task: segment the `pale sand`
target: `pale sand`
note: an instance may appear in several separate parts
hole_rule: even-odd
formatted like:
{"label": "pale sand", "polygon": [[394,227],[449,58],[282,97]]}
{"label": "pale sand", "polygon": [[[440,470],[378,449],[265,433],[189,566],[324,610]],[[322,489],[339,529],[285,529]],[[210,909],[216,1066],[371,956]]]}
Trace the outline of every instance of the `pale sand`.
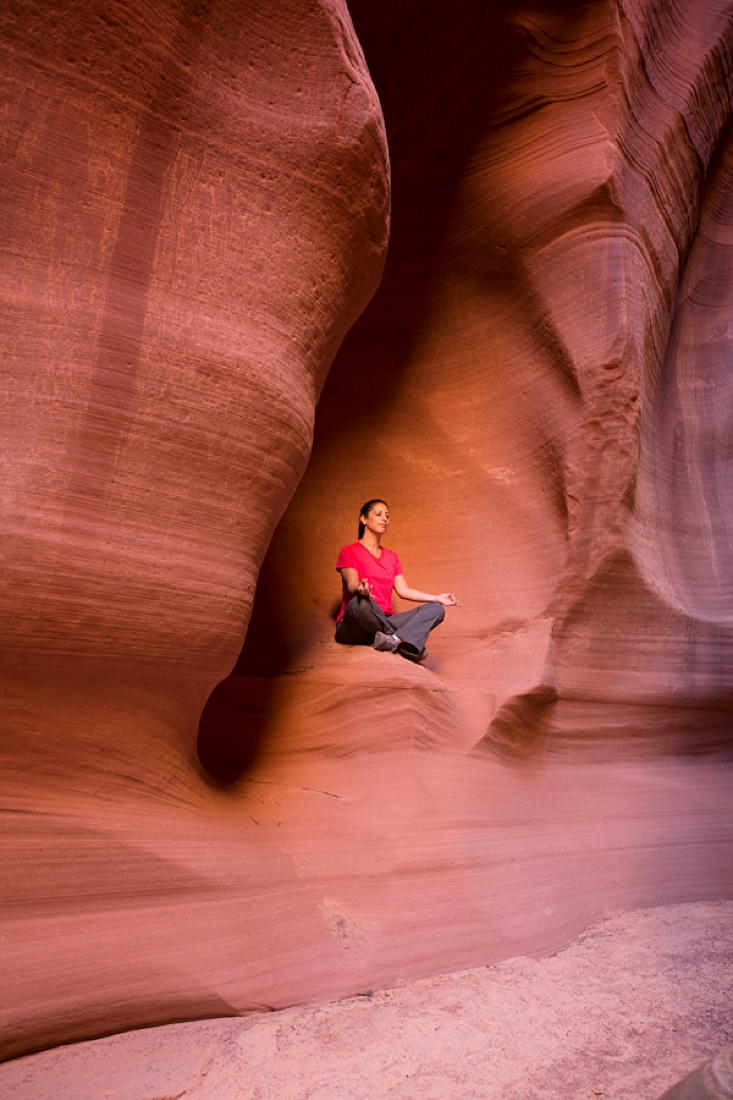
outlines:
{"label": "pale sand", "polygon": [[4,1100],[326,1100],[604,1100],[653,1100],[699,1063],[733,1042],[733,902],[714,902],[619,913],[590,928],[564,950],[543,959],[515,958],[494,966],[442,976],[344,1000],[253,1017],[171,1025],[60,1048],[0,1066],[0,1094]]}

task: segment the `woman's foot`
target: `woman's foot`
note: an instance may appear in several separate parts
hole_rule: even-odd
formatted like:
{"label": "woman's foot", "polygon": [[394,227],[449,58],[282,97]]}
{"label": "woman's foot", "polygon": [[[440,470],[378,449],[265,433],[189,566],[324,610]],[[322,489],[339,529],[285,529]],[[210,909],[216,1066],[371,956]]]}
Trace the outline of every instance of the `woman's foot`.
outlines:
{"label": "woman's foot", "polygon": [[403,643],[396,648],[399,655],[415,663],[419,663],[425,660],[428,655],[428,651],[425,647],[419,653],[415,648],[404,643]]}
{"label": "woman's foot", "polygon": [[374,649],[379,651],[396,652],[402,640],[395,634],[389,634],[379,631],[375,635],[373,646]]}

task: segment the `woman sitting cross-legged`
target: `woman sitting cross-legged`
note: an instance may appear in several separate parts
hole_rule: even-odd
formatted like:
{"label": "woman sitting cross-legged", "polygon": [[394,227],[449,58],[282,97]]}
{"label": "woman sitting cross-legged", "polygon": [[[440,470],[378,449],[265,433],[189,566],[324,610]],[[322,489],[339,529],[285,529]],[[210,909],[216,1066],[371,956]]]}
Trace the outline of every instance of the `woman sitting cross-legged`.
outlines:
{"label": "woman sitting cross-legged", "polygon": [[[384,501],[375,499],[367,502],[360,511],[358,541],[342,548],[336,566],[342,577],[343,599],[337,622],[335,641],[349,645],[372,645],[377,650],[395,652],[412,661],[419,662],[427,657],[425,643],[430,632],[443,621],[446,606],[461,606],[454,593],[431,595],[409,587],[402,572],[402,566],[396,553],[381,546],[381,540],[389,525],[389,509]],[[401,599],[421,603],[418,608],[395,614],[391,599],[393,589]]]}

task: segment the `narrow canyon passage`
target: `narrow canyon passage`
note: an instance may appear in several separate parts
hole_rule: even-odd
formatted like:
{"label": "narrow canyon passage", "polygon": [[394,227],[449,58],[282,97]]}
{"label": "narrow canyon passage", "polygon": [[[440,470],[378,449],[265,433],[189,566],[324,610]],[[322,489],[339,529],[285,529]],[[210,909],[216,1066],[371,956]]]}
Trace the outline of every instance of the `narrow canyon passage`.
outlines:
{"label": "narrow canyon passage", "polygon": [[[197,0],[34,5],[17,0],[2,12],[2,302],[7,314],[3,419],[2,973],[4,1058],[147,1027],[284,1010],[561,949],[584,929],[620,910],[721,902],[733,897],[733,687],[729,571],[730,163],[733,15],[728,0],[493,1],[343,0]],[[423,666],[333,640],[337,549],[355,537],[359,504],[379,494],[391,504],[390,545],[426,591],[456,590],[465,606],[449,610]]]}

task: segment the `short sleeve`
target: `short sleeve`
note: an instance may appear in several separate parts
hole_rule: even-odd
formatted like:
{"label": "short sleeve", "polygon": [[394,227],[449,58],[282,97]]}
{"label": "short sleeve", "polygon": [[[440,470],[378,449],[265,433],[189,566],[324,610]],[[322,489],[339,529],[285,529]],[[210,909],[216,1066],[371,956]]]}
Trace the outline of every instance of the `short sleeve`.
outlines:
{"label": "short sleeve", "polygon": [[342,548],[339,554],[336,566],[337,571],[343,568],[352,568],[358,571],[359,567],[356,551],[354,545],[347,545]]}
{"label": "short sleeve", "polygon": [[402,574],[403,572],[402,566],[399,557],[395,552],[394,557],[394,577]]}

